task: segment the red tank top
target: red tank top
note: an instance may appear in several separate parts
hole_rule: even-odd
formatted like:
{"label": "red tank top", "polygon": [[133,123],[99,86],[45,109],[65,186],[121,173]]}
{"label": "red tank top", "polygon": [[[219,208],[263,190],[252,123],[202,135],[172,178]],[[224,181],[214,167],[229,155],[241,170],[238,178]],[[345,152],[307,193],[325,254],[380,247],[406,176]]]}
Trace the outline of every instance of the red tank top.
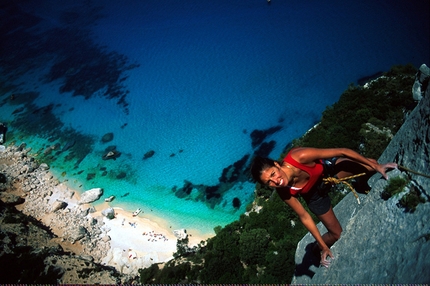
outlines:
{"label": "red tank top", "polygon": [[290,194],[293,195],[302,194],[306,193],[311,189],[321,176],[323,173],[324,168],[320,160],[316,161],[315,160],[315,165],[311,167],[304,165],[298,162],[291,157],[291,153],[290,151],[284,159],[284,162],[288,163],[297,168],[304,171],[310,175],[309,179],[305,186],[304,186],[300,189],[298,189],[290,188]]}

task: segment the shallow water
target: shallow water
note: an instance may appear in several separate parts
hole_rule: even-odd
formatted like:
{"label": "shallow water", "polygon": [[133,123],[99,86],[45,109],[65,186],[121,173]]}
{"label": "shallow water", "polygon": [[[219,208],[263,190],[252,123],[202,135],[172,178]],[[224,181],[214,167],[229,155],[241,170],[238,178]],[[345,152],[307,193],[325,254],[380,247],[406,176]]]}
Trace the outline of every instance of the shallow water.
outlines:
{"label": "shallow water", "polygon": [[[104,187],[106,197],[115,194],[113,204],[132,211],[138,207],[169,221],[174,228],[197,228],[207,233],[238,218],[253,197],[254,185],[242,175],[230,184],[219,183],[223,170],[256,150],[251,144],[252,130],[266,130],[279,125],[280,130],[264,138],[264,142],[276,141],[270,155],[276,159],[288,143],[305,132],[318,121],[325,107],[335,102],[350,83],[355,83],[359,78],[390,69],[393,65],[411,63],[417,67],[423,63],[429,64],[429,4],[425,1],[377,1],[314,3],[298,1],[241,1],[162,1],[64,1],[60,4],[50,1],[17,2],[0,8],[2,18],[1,41],[8,44],[1,51],[1,66],[0,121],[9,122],[10,139],[18,143],[24,141],[38,154],[48,158],[54,173],[77,189],[84,190],[94,187]],[[102,160],[108,146],[114,146],[122,154],[115,160]],[[114,133],[114,139],[106,143],[101,142],[102,136],[109,132]],[[189,181],[192,186],[189,194],[178,192]],[[48,147],[58,143],[61,147],[45,154]],[[143,160],[144,154],[151,150],[156,151],[152,157]],[[70,149],[60,152],[65,144],[76,141]],[[236,209],[231,203],[237,197],[241,203]],[[242,173],[249,162],[237,169]],[[208,186],[217,189],[214,193],[208,192]],[[225,172],[230,175],[236,170],[232,168]]]}

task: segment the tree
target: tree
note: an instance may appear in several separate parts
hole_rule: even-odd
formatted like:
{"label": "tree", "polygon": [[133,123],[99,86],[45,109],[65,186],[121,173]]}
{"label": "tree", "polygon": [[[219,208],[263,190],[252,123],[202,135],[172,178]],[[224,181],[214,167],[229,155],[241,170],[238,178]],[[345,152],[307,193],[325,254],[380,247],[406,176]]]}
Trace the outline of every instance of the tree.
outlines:
{"label": "tree", "polygon": [[240,250],[240,257],[241,261],[248,265],[252,264],[258,264],[265,261],[263,259],[266,253],[270,240],[270,236],[266,229],[260,228],[255,229],[251,229],[241,234],[239,242]]}

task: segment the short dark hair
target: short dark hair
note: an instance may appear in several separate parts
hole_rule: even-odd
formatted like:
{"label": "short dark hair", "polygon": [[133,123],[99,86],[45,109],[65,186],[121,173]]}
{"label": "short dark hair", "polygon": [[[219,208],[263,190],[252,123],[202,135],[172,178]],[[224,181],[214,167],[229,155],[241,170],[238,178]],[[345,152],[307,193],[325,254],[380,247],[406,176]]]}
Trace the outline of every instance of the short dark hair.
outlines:
{"label": "short dark hair", "polygon": [[254,157],[253,162],[250,169],[251,175],[254,180],[255,181],[261,183],[259,184],[263,184],[265,183],[261,181],[261,173],[268,168],[275,167],[275,161],[271,159],[258,156]]}

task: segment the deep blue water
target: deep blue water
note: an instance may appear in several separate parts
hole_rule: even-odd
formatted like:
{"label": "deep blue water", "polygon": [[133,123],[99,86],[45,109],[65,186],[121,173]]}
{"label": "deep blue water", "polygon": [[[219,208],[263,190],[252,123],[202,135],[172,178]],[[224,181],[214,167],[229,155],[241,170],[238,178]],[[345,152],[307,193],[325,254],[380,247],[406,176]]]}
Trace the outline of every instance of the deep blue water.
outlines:
{"label": "deep blue water", "polygon": [[[209,234],[216,225],[224,225],[238,218],[253,197],[254,184],[248,181],[244,173],[252,155],[260,146],[252,146],[251,133],[255,130],[277,130],[261,139],[266,143],[277,142],[265,151],[276,159],[287,144],[304,133],[318,121],[325,107],[334,103],[350,83],[356,83],[358,79],[382,71],[387,71],[394,65],[411,63],[417,67],[424,63],[429,64],[429,1],[331,1],[327,4],[316,1],[290,1],[272,0],[270,6],[265,0],[235,1],[220,0],[216,1],[130,1],[124,1],[16,1],[12,4],[0,4],[1,70],[0,120],[8,123],[10,132],[17,143],[24,141],[37,153],[49,158],[53,172],[76,189],[84,190],[94,187],[103,187],[106,195],[117,195],[112,205],[132,210],[142,206],[146,214],[164,218],[175,228],[195,228]],[[122,154],[115,160],[102,160],[110,145]],[[101,142],[102,135],[110,132],[114,133],[114,139],[106,143]],[[49,153],[46,148],[57,143],[59,147]],[[69,149],[60,152],[69,141],[75,144]],[[143,159],[144,155],[151,150],[155,152],[151,158]],[[233,207],[232,200],[239,198],[240,206]]]}

